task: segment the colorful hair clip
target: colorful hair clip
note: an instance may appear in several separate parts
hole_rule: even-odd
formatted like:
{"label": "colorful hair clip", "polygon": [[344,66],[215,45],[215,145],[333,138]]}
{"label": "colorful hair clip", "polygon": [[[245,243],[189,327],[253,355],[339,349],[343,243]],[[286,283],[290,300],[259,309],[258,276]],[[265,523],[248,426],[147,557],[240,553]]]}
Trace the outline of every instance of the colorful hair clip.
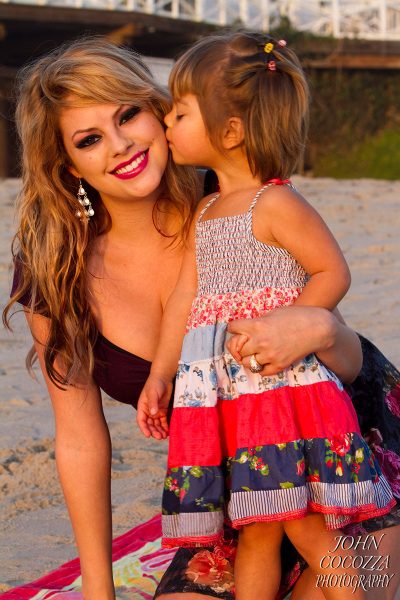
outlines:
{"label": "colorful hair clip", "polygon": [[267,63],[266,67],[271,71],[276,71],[276,64],[275,60],[269,60]]}
{"label": "colorful hair clip", "polygon": [[282,39],[277,42],[280,47],[285,47],[287,44],[286,40]]}
{"label": "colorful hair clip", "polygon": [[274,47],[274,44],[270,42],[268,43],[266,43],[264,47],[264,52],[268,54],[271,53]]}

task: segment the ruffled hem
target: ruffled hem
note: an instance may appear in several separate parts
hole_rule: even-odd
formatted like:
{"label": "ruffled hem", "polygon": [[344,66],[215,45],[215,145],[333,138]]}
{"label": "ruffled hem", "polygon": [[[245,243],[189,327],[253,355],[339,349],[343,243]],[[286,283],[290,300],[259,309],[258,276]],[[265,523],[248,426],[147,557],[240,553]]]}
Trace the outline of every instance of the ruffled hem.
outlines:
{"label": "ruffled hem", "polygon": [[[396,504],[396,500],[392,499],[383,508],[373,504],[354,507],[330,507],[318,505],[317,503],[310,501],[304,509],[295,510],[277,514],[263,515],[254,515],[232,520],[229,524],[235,529],[239,529],[244,526],[255,523],[265,523],[289,521],[303,518],[311,514],[322,514],[325,518],[325,525],[327,530],[335,530],[348,525],[383,516],[389,513]],[[162,539],[162,547],[166,548],[181,547],[208,547],[217,545],[223,542],[223,529],[212,535],[204,536],[194,536],[166,537]],[[194,515],[201,521],[201,513]]]}
{"label": "ruffled hem", "polygon": [[162,548],[169,548],[180,547],[184,548],[203,547],[210,547],[218,545],[223,543],[223,532],[214,535],[210,536],[192,537],[170,538],[162,538],[161,543]]}
{"label": "ruffled hem", "polygon": [[275,515],[263,515],[251,516],[235,520],[231,523],[233,528],[238,529],[247,524],[262,522],[287,521],[305,517],[311,514],[321,514],[325,517],[329,516],[331,519],[325,519],[325,525],[328,530],[335,530],[347,525],[382,516],[388,514],[396,504],[396,500],[392,499],[386,507],[378,507],[375,505],[367,505],[349,508],[337,507],[333,508],[319,505],[317,503],[310,501],[306,509]]}

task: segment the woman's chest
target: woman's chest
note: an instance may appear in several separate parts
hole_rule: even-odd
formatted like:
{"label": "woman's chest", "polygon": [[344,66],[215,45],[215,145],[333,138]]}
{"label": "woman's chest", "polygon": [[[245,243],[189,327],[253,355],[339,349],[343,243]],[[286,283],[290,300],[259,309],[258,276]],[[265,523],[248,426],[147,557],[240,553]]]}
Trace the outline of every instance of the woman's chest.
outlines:
{"label": "woman's chest", "polygon": [[88,285],[91,306],[95,316],[99,330],[103,335],[117,346],[151,361],[157,344],[162,316],[164,306],[176,283],[181,263],[182,253],[179,248],[169,248],[162,244],[154,244],[140,249],[132,248],[128,251],[114,249],[114,252],[106,252],[92,258]]}

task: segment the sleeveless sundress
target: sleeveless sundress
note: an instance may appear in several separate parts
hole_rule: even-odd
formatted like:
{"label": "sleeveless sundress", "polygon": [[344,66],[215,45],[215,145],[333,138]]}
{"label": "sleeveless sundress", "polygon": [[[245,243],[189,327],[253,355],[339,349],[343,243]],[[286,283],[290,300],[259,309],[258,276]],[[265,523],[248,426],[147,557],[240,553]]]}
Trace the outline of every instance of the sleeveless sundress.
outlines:
{"label": "sleeveless sundress", "polygon": [[395,504],[391,489],[369,447],[361,436],[356,414],[350,399],[341,382],[312,354],[272,377],[251,372],[236,362],[225,346],[227,324],[231,320],[260,317],[274,309],[292,304],[308,281],[308,275],[287,250],[264,244],[254,237],[252,223],[253,210],[260,195],[271,183],[259,190],[245,214],[203,220],[206,210],[219,196],[212,198],[200,214],[196,226],[196,256],[198,276],[198,289],[189,316],[175,383],[174,406],[171,419],[167,475],[164,482],[162,520],[164,546],[208,546],[221,542],[224,520],[236,528],[249,523],[300,518],[313,511],[324,514],[327,529],[332,529],[388,513]]}

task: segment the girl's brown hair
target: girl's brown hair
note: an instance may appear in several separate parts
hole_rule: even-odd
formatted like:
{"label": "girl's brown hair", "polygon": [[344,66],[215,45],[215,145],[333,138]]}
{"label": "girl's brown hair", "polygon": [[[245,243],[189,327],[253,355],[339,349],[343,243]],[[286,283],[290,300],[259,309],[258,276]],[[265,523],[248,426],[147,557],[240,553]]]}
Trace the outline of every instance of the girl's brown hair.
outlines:
{"label": "girl's brown hair", "polygon": [[[128,48],[120,47],[102,38],[94,37],[76,41],[63,46],[24,68],[19,75],[19,92],[16,113],[16,122],[21,142],[22,188],[18,201],[19,227],[13,241],[12,249],[18,276],[18,286],[3,313],[3,322],[9,327],[10,309],[15,302],[29,298],[29,309],[49,317],[50,329],[44,353],[46,370],[51,380],[58,386],[77,382],[78,374],[91,372],[94,364],[93,351],[97,330],[87,297],[87,261],[93,240],[111,227],[110,217],[97,191],[84,183],[96,213],[90,221],[77,219],[76,212],[80,207],[76,195],[79,182],[68,172],[69,160],[64,148],[59,129],[59,111],[66,106],[79,106],[104,103],[129,104],[151,111],[162,124],[165,115],[170,109],[170,98],[168,92],[154,81],[149,70],[137,54]],[[184,236],[189,226],[192,210],[197,199],[198,182],[194,169],[176,166],[170,156],[163,179],[163,189],[152,213],[156,226],[159,211],[176,210],[181,216],[181,229],[177,237]],[[32,366],[35,355],[33,348],[27,358],[28,368]],[[56,366],[56,358],[62,365],[62,372]]]}
{"label": "girl's brown hair", "polygon": [[197,98],[209,139],[221,150],[222,131],[228,119],[233,116],[240,117],[244,125],[244,147],[252,173],[263,181],[275,178],[285,179],[293,173],[303,153],[308,124],[309,92],[305,76],[297,57],[291,49],[265,34],[248,32],[235,32],[205,37],[189,48],[174,66],[170,76],[170,87],[173,97],[178,99],[186,94],[194,94]]}

